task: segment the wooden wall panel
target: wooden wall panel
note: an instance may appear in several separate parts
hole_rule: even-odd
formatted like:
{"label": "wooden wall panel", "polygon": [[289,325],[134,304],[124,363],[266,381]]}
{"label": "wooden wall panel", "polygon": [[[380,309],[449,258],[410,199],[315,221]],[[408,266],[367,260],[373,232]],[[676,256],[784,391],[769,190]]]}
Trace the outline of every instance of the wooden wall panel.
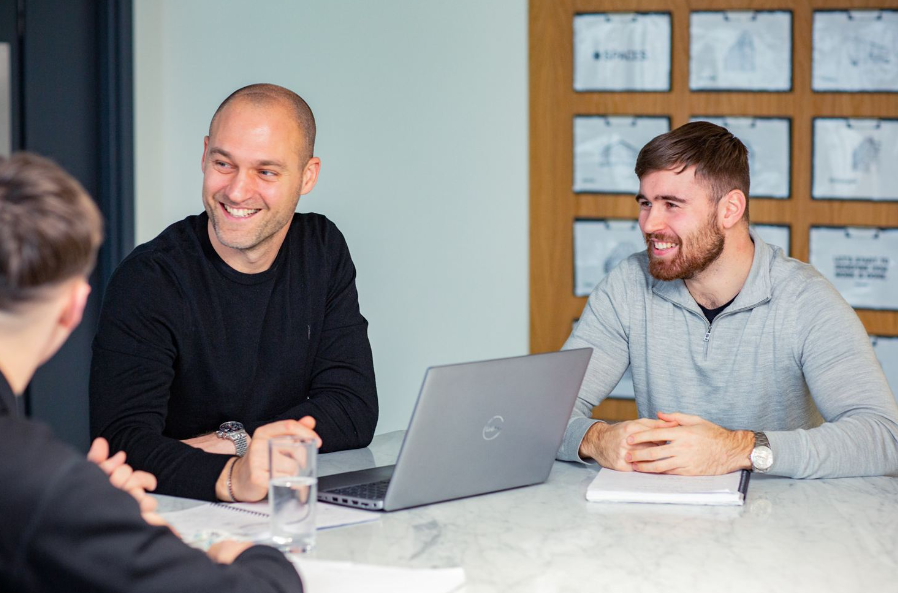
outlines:
{"label": "wooden wall panel", "polygon": [[[572,227],[574,218],[637,218],[637,209],[633,196],[573,193],[573,122],[574,115],[669,115],[672,128],[685,124],[692,115],[791,117],[792,162],[790,199],[750,199],[751,222],[790,224],[792,256],[807,261],[810,226],[819,225],[898,227],[898,202],[811,201],[812,119],[820,116],[898,118],[898,93],[815,93],[811,91],[812,22],[814,9],[896,9],[898,0],[797,0],[752,0],[740,2],[724,0],[531,0],[529,17],[530,99],[530,347],[532,352],[556,351],[568,336],[572,320],[578,318],[587,299],[573,296],[573,244]],[[786,93],[689,92],[689,14],[695,10],[791,10],[793,14],[793,90]],[[574,92],[573,87],[573,15],[591,12],[670,12],[672,16],[672,63],[670,92]],[[857,311],[869,333],[898,337],[898,312]],[[636,410],[632,402],[612,401],[602,405],[598,416],[616,420],[635,416]]]}

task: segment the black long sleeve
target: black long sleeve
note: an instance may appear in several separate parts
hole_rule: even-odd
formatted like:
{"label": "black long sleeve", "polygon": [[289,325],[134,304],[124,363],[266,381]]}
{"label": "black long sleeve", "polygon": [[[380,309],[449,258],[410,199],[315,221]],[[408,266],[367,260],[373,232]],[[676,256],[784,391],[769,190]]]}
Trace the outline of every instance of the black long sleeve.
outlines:
{"label": "black long sleeve", "polygon": [[242,274],[228,267],[216,254],[208,239],[206,214],[175,223],[154,240],[135,249],[114,274],[107,289],[94,345],[91,373],[91,433],[108,438],[113,449],[124,449],[132,466],[155,473],[162,493],[211,500],[215,498],[214,485],[228,457],[206,453],[178,441],[216,430],[220,423],[231,419],[243,422],[250,434],[260,426],[278,420],[313,415],[326,452],[367,446],[373,436],[378,410],[371,351],[367,336],[367,322],[359,311],[354,269],[345,240],[333,224],[321,215],[297,214],[271,269],[259,274]]}
{"label": "black long sleeve", "polygon": [[[303,587],[295,569],[279,551],[265,546],[255,546],[244,552],[230,565],[217,565],[203,553],[185,545],[167,527],[151,526],[142,520],[137,502],[128,494],[112,487],[101,470],[67,446],[54,439],[45,427],[14,418],[6,405],[0,404],[0,428],[5,436],[0,457],[0,513],[3,523],[0,533],[0,590],[27,593],[71,591],[198,593],[204,591],[219,593],[231,592],[300,593]],[[0,390],[10,391],[0,376]]]}

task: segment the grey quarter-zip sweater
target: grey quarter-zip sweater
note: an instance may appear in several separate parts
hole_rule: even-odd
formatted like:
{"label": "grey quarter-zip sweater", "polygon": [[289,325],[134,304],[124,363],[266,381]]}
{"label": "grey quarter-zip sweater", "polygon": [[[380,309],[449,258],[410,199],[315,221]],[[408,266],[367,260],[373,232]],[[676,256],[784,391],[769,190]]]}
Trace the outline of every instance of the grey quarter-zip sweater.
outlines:
{"label": "grey quarter-zip sweater", "polygon": [[657,418],[657,411],[695,414],[726,428],[765,431],[775,456],[770,474],[799,478],[822,478],[898,474],[898,407],[859,318],[832,285],[810,265],[785,256],[780,248],[767,245],[753,231],[754,257],[747,280],[734,302],[709,323],[682,280],[660,281],[649,275],[647,252],[631,255],[596,286],[563,349],[591,347],[594,351],[557,459],[580,462],[579,445],[593,421],[590,411],[609,394],[630,366],[639,416]]}

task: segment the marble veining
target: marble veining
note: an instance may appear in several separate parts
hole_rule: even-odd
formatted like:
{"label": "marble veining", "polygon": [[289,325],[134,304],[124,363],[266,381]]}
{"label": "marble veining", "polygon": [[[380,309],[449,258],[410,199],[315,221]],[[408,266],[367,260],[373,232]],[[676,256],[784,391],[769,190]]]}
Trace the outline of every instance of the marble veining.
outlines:
{"label": "marble veining", "polygon": [[[557,461],[545,484],[384,514],[381,521],[319,532],[316,558],[410,567],[465,567],[468,593],[517,592],[561,593],[587,591],[676,592],[839,591],[898,591],[898,478],[886,477],[827,480],[797,480],[753,475],[744,507],[715,507],[590,503],[585,500],[585,490],[598,468]],[[369,449],[320,456],[321,475],[393,462],[401,444],[402,432],[378,436]],[[169,509],[186,502],[168,499],[163,504]]]}

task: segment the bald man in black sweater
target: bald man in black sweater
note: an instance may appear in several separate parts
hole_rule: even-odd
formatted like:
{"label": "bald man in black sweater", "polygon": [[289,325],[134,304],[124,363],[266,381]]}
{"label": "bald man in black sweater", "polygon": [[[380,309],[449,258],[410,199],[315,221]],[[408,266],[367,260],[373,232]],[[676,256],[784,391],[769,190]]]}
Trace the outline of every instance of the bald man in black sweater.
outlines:
{"label": "bald man in black sweater", "polygon": [[359,311],[354,268],[343,235],[321,215],[295,213],[297,200],[315,186],[321,162],[313,154],[315,127],[311,112],[300,96],[275,85],[253,85],[236,91],[222,103],[212,120],[203,153],[203,213],[173,224],[154,240],[135,249],[116,271],[107,288],[95,343],[91,374],[91,425],[94,435],[106,437],[113,448],[126,450],[130,464],[157,475],[159,492],[200,499],[254,501],[266,497],[268,479],[267,440],[278,435],[297,434],[320,439],[323,452],[368,446],[374,434],[378,408],[367,322]]}

